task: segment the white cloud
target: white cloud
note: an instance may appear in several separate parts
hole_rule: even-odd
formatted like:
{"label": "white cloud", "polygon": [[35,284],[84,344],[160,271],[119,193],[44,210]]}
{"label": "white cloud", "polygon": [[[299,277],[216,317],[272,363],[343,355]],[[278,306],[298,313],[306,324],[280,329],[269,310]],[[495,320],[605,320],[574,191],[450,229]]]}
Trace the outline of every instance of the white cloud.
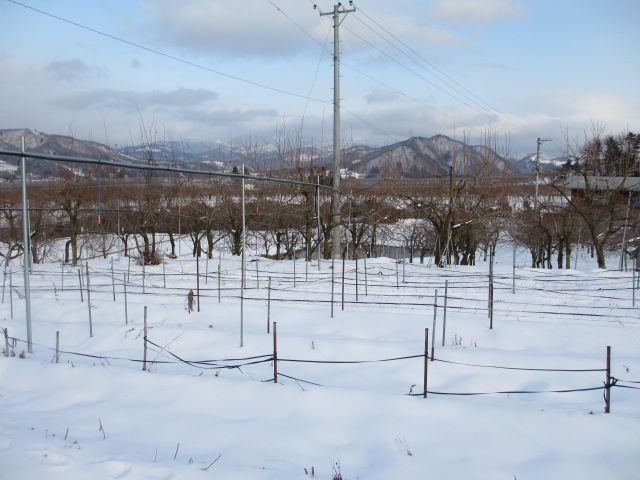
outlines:
{"label": "white cloud", "polygon": [[437,0],[433,9],[433,15],[440,19],[458,21],[468,21],[487,22],[505,18],[518,17],[524,15],[524,8],[521,3],[513,0]]}

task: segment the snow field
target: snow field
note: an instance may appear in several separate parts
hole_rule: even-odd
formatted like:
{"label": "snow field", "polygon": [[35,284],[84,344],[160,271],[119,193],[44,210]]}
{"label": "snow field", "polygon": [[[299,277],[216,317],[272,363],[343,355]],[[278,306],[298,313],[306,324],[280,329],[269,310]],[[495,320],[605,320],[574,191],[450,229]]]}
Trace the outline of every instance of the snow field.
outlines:
{"label": "snow field", "polygon": [[[612,376],[640,381],[640,337],[638,308],[631,305],[631,272],[596,271],[581,257],[581,271],[544,271],[525,268],[526,255],[519,253],[515,295],[511,291],[511,251],[507,246],[497,254],[494,330],[487,329],[487,265],[438,269],[410,263],[399,267],[396,289],[396,265],[391,259],[368,259],[368,296],[364,295],[363,261],[358,262],[359,302],[355,302],[355,261],[346,261],[346,310],[340,310],[340,262],[336,262],[334,318],[330,318],[330,262],[309,265],[307,282],[303,260],[296,263],[296,286],[292,284],[293,262],[259,259],[260,289],[256,288],[255,263],[248,263],[244,308],[244,348],[240,348],[239,259],[221,257],[221,304],[217,295],[217,257],[209,262],[209,279],[201,278],[201,312],[185,312],[186,293],[195,287],[195,261],[187,256],[165,263],[167,289],[163,287],[162,266],[146,267],[143,294],[141,268],[132,261],[127,290],[129,324],[125,326],[122,276],[129,268],[127,259],[115,257],[116,303],[112,296],[110,259],[89,261],[94,338],[89,338],[87,299],[81,304],[76,269],[64,266],[65,290],[61,290],[61,264],[36,265],[31,278],[34,354],[0,359],[0,478],[176,478],[301,479],[313,465],[316,477],[331,479],[336,461],[345,479],[432,478],[636,478],[640,448],[640,391],[613,387],[611,415],[603,415],[603,390],[561,393],[410,397],[404,394],[422,392],[423,358],[364,364],[293,363],[284,359],[327,361],[371,360],[424,354],[424,328],[432,330],[434,289],[439,289],[435,360],[526,368],[604,369],[606,344],[613,349]],[[429,361],[429,391],[476,392],[567,389],[604,386],[605,372],[542,372],[473,367]],[[278,322],[278,372],[325,386],[321,387],[281,376],[274,386],[272,362],[219,370],[210,367],[246,363],[242,361],[190,365],[176,361],[169,351],[188,361],[272,355],[273,337],[266,333],[268,275],[272,276],[271,320]],[[14,264],[14,319],[10,318],[8,297],[0,307],[0,325],[18,339],[26,339],[21,277]],[[164,348],[150,347],[148,359],[175,363],[151,363],[149,373],[140,369],[143,350],[142,311],[148,305],[149,339]],[[63,353],[59,364],[52,363],[55,332],[60,331],[62,350],[126,360],[92,358]],[[449,280],[446,339],[441,347],[444,280]],[[17,341],[14,350],[18,356],[27,346]]]}

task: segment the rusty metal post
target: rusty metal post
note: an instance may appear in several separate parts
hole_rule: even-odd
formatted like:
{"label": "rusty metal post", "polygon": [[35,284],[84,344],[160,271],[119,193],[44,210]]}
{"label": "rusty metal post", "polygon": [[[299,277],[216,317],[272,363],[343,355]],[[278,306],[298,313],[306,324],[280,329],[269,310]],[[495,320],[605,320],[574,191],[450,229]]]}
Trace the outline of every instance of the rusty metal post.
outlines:
{"label": "rusty metal post", "polygon": [[428,386],[428,368],[429,358],[428,354],[429,350],[429,329],[425,327],[425,337],[424,360],[424,367],[423,390],[423,398],[427,398],[428,389],[427,384]]}
{"label": "rusty metal post", "polygon": [[605,406],[604,413],[610,413],[611,397],[611,346],[607,346],[606,351],[606,368],[605,391]]}

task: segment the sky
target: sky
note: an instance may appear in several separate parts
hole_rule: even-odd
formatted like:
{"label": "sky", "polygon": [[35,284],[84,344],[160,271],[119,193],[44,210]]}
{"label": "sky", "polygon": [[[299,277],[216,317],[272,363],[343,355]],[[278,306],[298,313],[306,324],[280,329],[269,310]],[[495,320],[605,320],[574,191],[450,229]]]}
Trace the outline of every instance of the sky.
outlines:
{"label": "sky", "polygon": [[[331,145],[333,109],[333,33],[331,16],[319,16],[334,9],[331,1],[317,0],[318,10],[314,10],[312,0],[247,0],[235,2],[212,0],[19,0],[0,0],[0,128],[30,128],[49,133],[68,134],[117,146],[140,143],[145,139],[198,140],[214,142],[272,142],[277,138],[302,138],[308,143]],[[538,136],[553,140],[542,147],[550,157],[564,153],[567,137],[573,145],[597,131],[612,133],[640,130],[640,97],[637,86],[640,75],[640,0],[362,0],[354,2],[357,11],[342,16],[340,31],[341,63],[342,135],[344,143],[384,145],[413,136],[446,135],[482,144],[489,133],[498,151],[516,156],[534,152]]]}

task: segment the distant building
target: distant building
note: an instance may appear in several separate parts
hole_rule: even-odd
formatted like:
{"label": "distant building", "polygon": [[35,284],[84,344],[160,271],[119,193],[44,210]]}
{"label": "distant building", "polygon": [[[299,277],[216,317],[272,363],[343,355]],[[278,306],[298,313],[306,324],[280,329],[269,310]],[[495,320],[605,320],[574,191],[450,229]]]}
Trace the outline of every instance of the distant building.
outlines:
{"label": "distant building", "polygon": [[570,189],[572,199],[584,198],[587,185],[591,193],[594,203],[598,203],[599,198],[605,201],[604,196],[612,190],[617,191],[620,198],[620,202],[626,204],[631,198],[631,205],[635,207],[640,207],[640,177],[595,176],[587,176],[571,174],[566,177],[565,185],[567,189]]}

